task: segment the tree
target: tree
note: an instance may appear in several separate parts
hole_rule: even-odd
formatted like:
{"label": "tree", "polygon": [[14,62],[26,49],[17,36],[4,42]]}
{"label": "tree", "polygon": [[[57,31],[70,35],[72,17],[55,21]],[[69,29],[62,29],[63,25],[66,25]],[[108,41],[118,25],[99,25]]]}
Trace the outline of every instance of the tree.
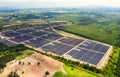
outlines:
{"label": "tree", "polygon": [[19,61],[19,66],[21,63],[21,61]]}
{"label": "tree", "polygon": [[19,77],[19,76],[16,72],[12,72],[6,77]]}
{"label": "tree", "polygon": [[24,66],[24,61],[23,64]]}
{"label": "tree", "polygon": [[22,71],[22,74],[24,74],[24,71]]}
{"label": "tree", "polygon": [[32,63],[28,62],[28,66],[29,65]]}
{"label": "tree", "polygon": [[39,67],[40,63],[40,62],[38,62],[37,64]]}
{"label": "tree", "polygon": [[45,74],[45,76],[49,75],[49,71],[46,71]]}

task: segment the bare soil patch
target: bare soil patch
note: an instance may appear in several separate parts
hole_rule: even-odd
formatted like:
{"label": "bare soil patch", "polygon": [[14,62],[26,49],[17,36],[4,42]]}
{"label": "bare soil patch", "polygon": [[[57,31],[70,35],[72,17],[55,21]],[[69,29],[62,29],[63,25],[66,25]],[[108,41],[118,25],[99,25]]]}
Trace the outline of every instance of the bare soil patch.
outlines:
{"label": "bare soil patch", "polygon": [[[39,53],[35,53],[31,55],[32,56],[26,57],[26,58],[19,61],[15,61],[15,60],[8,63],[7,64],[6,68],[4,70],[0,75],[0,77],[7,77],[9,73],[13,71],[13,72],[17,71],[15,72],[21,77],[51,77],[53,76],[55,72],[60,71],[65,72],[63,67],[63,63],[62,63],[51,58],[44,55],[42,55]],[[48,71],[49,73],[49,75],[45,76],[45,72]]]}

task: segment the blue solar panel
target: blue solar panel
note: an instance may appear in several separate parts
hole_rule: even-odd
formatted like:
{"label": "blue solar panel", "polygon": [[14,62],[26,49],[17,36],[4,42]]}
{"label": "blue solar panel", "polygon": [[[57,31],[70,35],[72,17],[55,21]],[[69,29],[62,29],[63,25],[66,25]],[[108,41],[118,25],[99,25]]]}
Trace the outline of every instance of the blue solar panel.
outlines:
{"label": "blue solar panel", "polygon": [[56,54],[57,54],[61,55],[65,53],[69,50],[73,48],[74,47],[63,44],[55,42],[51,44],[49,44],[47,45],[42,47],[43,50],[47,52],[51,51],[52,52]]}
{"label": "blue solar panel", "polygon": [[107,51],[110,47],[108,46],[103,45],[98,51],[99,52],[106,53]]}
{"label": "blue solar panel", "polygon": [[23,29],[19,30],[15,30],[18,32],[23,33],[27,33],[25,34],[32,32],[36,31],[37,30],[29,29]]}
{"label": "blue solar panel", "polygon": [[104,55],[105,54],[101,54],[97,53],[91,58],[92,59],[88,62],[94,65],[97,65],[101,59]]}
{"label": "blue solar panel", "polygon": [[8,32],[3,32],[2,35],[8,37],[15,37],[20,35],[20,33],[12,31],[6,31]]}
{"label": "blue solar panel", "polygon": [[48,34],[47,36],[43,36],[40,38],[52,40],[56,40],[63,37],[64,36],[62,36],[58,34]]}
{"label": "blue solar panel", "polygon": [[35,38],[33,39],[32,39],[28,41],[25,42],[25,44],[32,46],[37,48],[46,44],[50,42],[52,42],[41,38]]}
{"label": "blue solar panel", "polygon": [[98,44],[91,49],[92,50],[93,50],[97,51],[104,45],[100,44]]}
{"label": "blue solar panel", "polygon": [[84,55],[84,56],[79,59],[86,62],[90,62],[88,61],[94,56],[95,52],[89,51]]}
{"label": "blue solar panel", "polygon": [[29,33],[29,35],[36,36],[37,37],[47,34],[46,32],[40,31],[37,31]]}
{"label": "blue solar panel", "polygon": [[79,44],[85,40],[82,39],[78,39],[67,37],[68,38],[63,38],[58,41],[71,45],[75,46]]}
{"label": "blue solar panel", "polygon": [[30,39],[34,38],[34,37],[27,35],[19,35],[21,36],[16,36],[16,37],[11,39],[11,40],[19,43]]}

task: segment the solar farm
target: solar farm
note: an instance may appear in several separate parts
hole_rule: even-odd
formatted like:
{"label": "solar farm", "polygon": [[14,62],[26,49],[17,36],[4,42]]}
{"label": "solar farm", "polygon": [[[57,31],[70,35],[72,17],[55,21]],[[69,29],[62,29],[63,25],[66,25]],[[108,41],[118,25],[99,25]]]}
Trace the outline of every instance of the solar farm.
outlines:
{"label": "solar farm", "polygon": [[97,67],[100,68],[102,67],[108,57],[110,52],[112,48],[110,45],[105,44],[94,41],[93,40],[80,38],[78,39],[70,37],[63,36],[54,31],[52,26],[36,26],[38,27],[34,27],[23,29],[19,29],[3,32],[0,34],[4,37],[8,39],[6,42],[2,42],[11,46],[15,44],[15,43],[17,44],[21,43],[31,47],[33,47],[37,49],[42,50],[47,53],[52,53],[57,55],[67,57],[65,58],[71,59],[76,61],[80,61],[80,62],[89,64]]}

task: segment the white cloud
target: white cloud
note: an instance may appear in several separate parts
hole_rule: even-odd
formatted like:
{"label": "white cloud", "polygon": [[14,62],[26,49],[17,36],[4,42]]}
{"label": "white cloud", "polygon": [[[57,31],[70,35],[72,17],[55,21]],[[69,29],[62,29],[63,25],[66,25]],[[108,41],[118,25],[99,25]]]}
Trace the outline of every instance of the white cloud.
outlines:
{"label": "white cloud", "polygon": [[0,0],[0,2],[8,2],[6,3],[11,2],[28,2],[32,0]]}
{"label": "white cloud", "polygon": [[[0,0],[0,4],[7,5],[11,5],[12,3],[16,3],[16,6],[18,4],[22,4],[20,5],[24,4],[31,4],[32,5],[33,3],[33,7],[35,4],[36,6],[39,5],[46,6],[47,4],[48,7],[52,5],[53,7],[56,6],[64,6],[62,7],[67,6],[74,6],[72,7],[77,6],[81,6],[96,5],[100,5],[111,6],[115,6],[113,7],[119,6],[120,8],[120,0]],[[27,5],[29,6],[31,5]]]}

